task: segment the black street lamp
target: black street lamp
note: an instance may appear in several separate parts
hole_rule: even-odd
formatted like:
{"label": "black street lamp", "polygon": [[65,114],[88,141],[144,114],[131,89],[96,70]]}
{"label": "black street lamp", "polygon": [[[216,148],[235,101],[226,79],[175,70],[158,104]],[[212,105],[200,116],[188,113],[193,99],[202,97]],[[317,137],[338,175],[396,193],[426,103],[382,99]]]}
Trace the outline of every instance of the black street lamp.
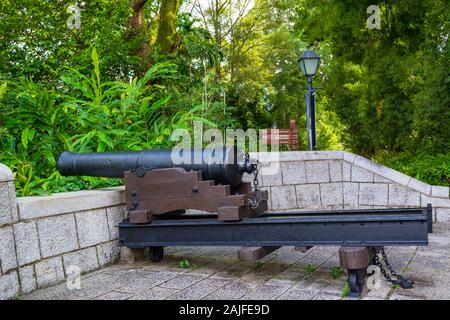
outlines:
{"label": "black street lamp", "polygon": [[303,75],[308,77],[308,89],[306,95],[306,123],[308,135],[308,142],[310,150],[316,150],[316,131],[315,108],[315,90],[312,86],[312,78],[316,73],[317,70],[320,63],[320,57],[313,51],[308,49],[303,53],[299,59],[299,63],[301,71]]}

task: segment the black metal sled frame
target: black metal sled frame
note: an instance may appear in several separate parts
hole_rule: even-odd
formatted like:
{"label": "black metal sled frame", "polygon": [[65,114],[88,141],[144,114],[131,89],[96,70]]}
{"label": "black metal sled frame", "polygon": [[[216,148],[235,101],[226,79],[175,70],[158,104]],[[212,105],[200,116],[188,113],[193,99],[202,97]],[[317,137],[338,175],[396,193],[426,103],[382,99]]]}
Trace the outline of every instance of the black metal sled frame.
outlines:
{"label": "black metal sled frame", "polygon": [[316,246],[320,245],[345,246],[426,246],[428,242],[428,233],[432,231],[432,222],[431,207],[426,208],[345,210],[339,211],[287,212],[277,212],[267,213],[255,218],[248,218],[235,222],[228,222],[218,221],[215,215],[182,215],[176,216],[170,215],[164,220],[164,215],[150,224],[131,224],[126,220],[119,224],[119,245],[134,248],[177,246]]}

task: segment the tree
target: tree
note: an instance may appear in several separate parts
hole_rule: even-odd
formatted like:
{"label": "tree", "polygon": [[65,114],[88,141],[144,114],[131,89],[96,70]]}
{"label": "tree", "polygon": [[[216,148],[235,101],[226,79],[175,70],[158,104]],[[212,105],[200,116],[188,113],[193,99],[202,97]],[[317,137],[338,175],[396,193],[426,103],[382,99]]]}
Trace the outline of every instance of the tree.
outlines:
{"label": "tree", "polygon": [[[424,122],[423,118],[433,118],[438,125],[446,127],[448,114],[448,95],[442,93],[448,90],[448,47],[448,37],[449,33],[448,16],[450,11],[448,1],[403,0],[363,1],[358,2],[330,0],[318,5],[316,1],[306,0],[297,7],[298,17],[296,29],[304,41],[314,44],[320,51],[329,48],[329,54],[325,58],[324,72],[326,76],[324,92],[329,102],[329,109],[337,113],[346,128],[345,140],[346,146],[361,154],[369,156],[385,152],[399,152],[407,150],[417,150],[418,146],[423,147],[433,141],[449,141],[449,135],[439,128],[432,133],[428,130],[430,122]],[[366,26],[366,8],[373,4],[378,5],[381,10],[381,30],[369,30]],[[449,148],[448,143],[439,143],[439,147]],[[429,68],[440,71],[432,76]]]}
{"label": "tree", "polygon": [[78,5],[81,11],[79,28],[67,26],[72,13],[68,12],[69,3],[62,5],[58,2],[26,0],[20,2],[5,0],[0,3],[0,59],[0,78],[32,77],[37,80],[56,81],[68,66],[88,73],[91,49],[95,47],[102,58],[101,68],[110,78],[127,79],[136,75],[143,75],[151,64],[151,55],[154,47],[158,46],[163,54],[176,51],[179,41],[175,28],[176,17],[181,0],[92,0]]}

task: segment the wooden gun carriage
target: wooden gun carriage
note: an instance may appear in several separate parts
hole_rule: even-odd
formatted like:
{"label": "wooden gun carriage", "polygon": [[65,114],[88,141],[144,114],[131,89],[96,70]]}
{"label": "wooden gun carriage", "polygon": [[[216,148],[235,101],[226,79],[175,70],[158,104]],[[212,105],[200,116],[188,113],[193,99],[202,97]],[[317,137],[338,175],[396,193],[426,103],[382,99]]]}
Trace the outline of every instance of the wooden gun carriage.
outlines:
{"label": "wooden gun carriage", "polygon": [[[351,296],[359,296],[363,288],[367,266],[375,263],[382,269],[378,256],[380,252],[384,254],[383,246],[426,246],[428,242],[428,233],[432,231],[431,205],[425,208],[291,212],[267,212],[268,193],[258,189],[256,175],[253,184],[241,181],[244,173],[257,175],[257,164],[251,162],[248,156],[234,147],[218,147],[203,149],[194,149],[177,154],[170,150],[153,150],[134,152],[114,152],[83,154],[64,152],[58,162],[58,168],[62,175],[82,175],[125,178],[126,203],[128,216],[119,226],[119,244],[131,248],[149,248],[151,262],[162,260],[164,246],[228,246],[259,247],[259,252],[253,256],[259,258],[282,246],[308,247],[320,245],[342,246],[339,252],[341,267],[347,269]],[[399,276],[391,281],[405,288],[412,287],[412,282]],[[209,213],[195,215],[184,214],[187,209],[201,210]]]}

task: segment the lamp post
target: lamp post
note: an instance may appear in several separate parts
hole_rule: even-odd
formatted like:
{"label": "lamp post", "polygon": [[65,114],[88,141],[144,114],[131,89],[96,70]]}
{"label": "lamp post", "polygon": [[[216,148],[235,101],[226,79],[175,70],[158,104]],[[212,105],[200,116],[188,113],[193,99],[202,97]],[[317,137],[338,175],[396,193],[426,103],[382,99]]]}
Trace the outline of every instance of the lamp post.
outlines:
{"label": "lamp post", "polygon": [[312,77],[315,75],[320,62],[320,57],[313,51],[308,49],[303,53],[299,59],[299,63],[301,71],[304,76],[308,77],[308,87],[306,95],[306,123],[308,135],[308,142],[310,150],[316,150],[316,130],[315,107],[315,90],[312,85]]}

